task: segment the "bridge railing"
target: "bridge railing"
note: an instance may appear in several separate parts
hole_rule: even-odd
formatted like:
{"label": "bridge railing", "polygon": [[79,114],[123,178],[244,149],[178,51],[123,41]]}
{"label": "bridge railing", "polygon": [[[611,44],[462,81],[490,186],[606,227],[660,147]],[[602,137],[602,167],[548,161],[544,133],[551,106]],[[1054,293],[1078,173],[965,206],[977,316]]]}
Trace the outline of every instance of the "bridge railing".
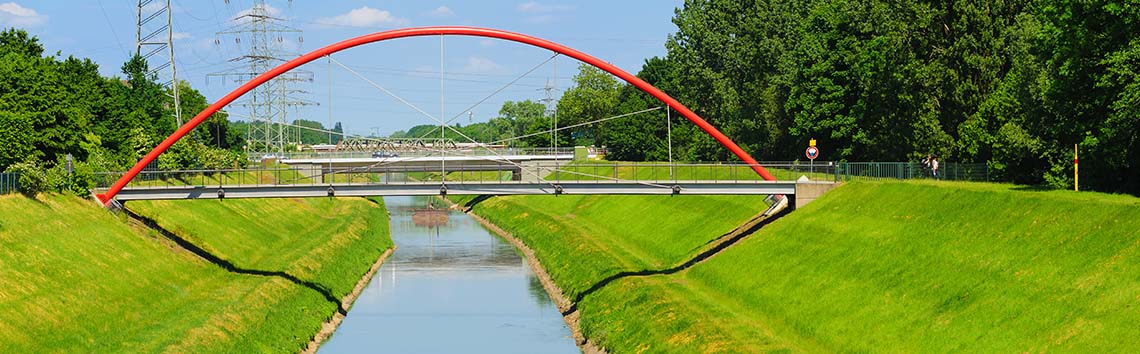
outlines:
{"label": "bridge railing", "polygon": [[[763,180],[748,164],[728,163],[678,163],[672,164],[660,162],[588,162],[570,164],[547,169],[544,180],[585,181],[618,180],[633,180],[666,183],[672,181],[752,182]],[[759,163],[778,180],[785,181],[795,180],[803,176],[815,181],[835,181],[836,164],[832,162],[820,162],[812,164],[795,162],[780,162],[768,161]]]}
{"label": "bridge railing", "polygon": [[[634,181],[656,183],[699,181],[717,183],[754,183],[762,180],[748,164],[715,163],[606,162],[602,161],[570,162],[547,161],[539,163],[518,164],[504,163],[481,170],[444,170],[445,166],[388,166],[380,165],[346,168],[312,165],[304,167],[286,167],[282,165],[241,169],[216,170],[146,171],[139,174],[127,187],[166,188],[190,186],[260,186],[285,185],[439,183],[536,182],[591,182]],[[814,181],[837,181],[936,178],[917,163],[897,162],[838,162],[824,161],[811,163],[767,161],[761,163],[778,181],[791,181],[806,177]],[[952,180],[989,181],[989,174],[985,164],[965,164],[947,163],[942,166],[939,178]],[[106,189],[124,173],[121,172],[95,173],[96,189]]]}
{"label": "bridge railing", "polygon": [[[248,154],[249,161],[305,159],[346,158],[371,158],[373,153],[378,152],[393,153],[401,157],[420,157],[441,156],[440,151],[424,150],[387,150],[379,149],[375,151],[308,151],[262,154],[263,153],[252,153]],[[443,152],[443,156],[483,156],[518,155],[544,156],[557,155],[570,155],[574,154],[574,148],[509,148],[505,147],[485,148],[462,147],[460,148],[448,149]]]}
{"label": "bridge railing", "polygon": [[[527,182],[587,182],[634,181],[660,183],[683,181],[710,181],[718,183],[756,182],[762,180],[749,165],[725,163],[673,164],[657,163],[607,162],[571,163],[546,161],[539,163],[515,164],[503,163],[489,167],[482,166],[485,170],[445,170],[446,166],[402,166],[380,165],[361,167],[334,168],[320,165],[305,165],[301,167],[285,167],[281,165],[241,169],[207,170],[144,171],[128,184],[127,188],[169,188],[191,186],[259,186],[282,185],[363,184],[437,183],[444,181],[448,183]],[[818,163],[814,165],[794,163],[780,163],[768,162],[763,165],[780,180],[793,180],[803,175],[815,180],[835,180],[836,164]],[[95,174],[96,189],[107,189],[122,176],[123,172],[102,172]]]}

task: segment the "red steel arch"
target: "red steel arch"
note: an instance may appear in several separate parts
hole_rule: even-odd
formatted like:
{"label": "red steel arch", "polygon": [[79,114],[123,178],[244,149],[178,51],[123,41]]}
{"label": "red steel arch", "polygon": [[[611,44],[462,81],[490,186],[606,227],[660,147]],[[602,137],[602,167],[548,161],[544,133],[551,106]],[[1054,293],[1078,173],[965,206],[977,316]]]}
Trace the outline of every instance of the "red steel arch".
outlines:
{"label": "red steel arch", "polygon": [[658,89],[637,77],[595,57],[557,43],[524,34],[488,28],[449,26],[406,28],[368,34],[329,45],[284,63],[247,82],[212,104],[178,129],[147,154],[123,176],[113,184],[107,192],[96,196],[107,205],[118,192],[149,164],[172,145],[217,111],[256,87],[288,71],[322,57],[347,49],[361,45],[385,40],[410,37],[440,35],[456,35],[495,38],[527,44],[556,52],[589,64],[616,76],[660,100],[695,124],[746,163],[757,173],[766,180],[772,181],[776,179],[734,142],[714,127],[679,102]]}

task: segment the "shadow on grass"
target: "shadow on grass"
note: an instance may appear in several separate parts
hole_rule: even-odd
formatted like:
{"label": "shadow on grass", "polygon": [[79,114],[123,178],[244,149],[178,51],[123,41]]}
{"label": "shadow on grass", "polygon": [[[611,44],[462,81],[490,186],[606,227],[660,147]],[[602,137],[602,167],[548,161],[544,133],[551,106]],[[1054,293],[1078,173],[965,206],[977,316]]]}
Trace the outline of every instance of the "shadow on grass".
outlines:
{"label": "shadow on grass", "polygon": [[679,265],[665,269],[651,270],[623,271],[607,277],[596,283],[586,290],[578,294],[573,300],[571,306],[564,311],[561,315],[566,316],[577,311],[578,304],[591,294],[598,291],[613,282],[624,278],[674,274],[680,271],[688,269],[697,264],[712,257],[765,226],[791,212],[791,207],[785,209],[760,221],[742,230],[737,229],[720,236],[716,240],[738,233],[736,235],[699,254]]}
{"label": "shadow on grass", "polygon": [[347,315],[347,311],[340,300],[333,295],[329,289],[322,285],[310,281],[302,280],[290,274],[280,271],[272,271],[240,268],[228,261],[210,253],[206,250],[181,237],[160,225],[154,220],[136,213],[125,207],[125,204],[122,209],[129,217],[141,222],[148,227],[174,242],[184,249],[213,264],[233,273],[239,274],[282,278],[298,285],[314,290],[323,296],[327,300],[337,306],[337,312],[343,315]]}
{"label": "shadow on grass", "polygon": [[482,202],[494,197],[493,195],[479,195],[474,198],[463,205],[463,210],[465,213],[470,211],[477,205]]}
{"label": "shadow on grass", "polygon": [[1020,185],[1009,189],[1014,191],[1033,192],[1042,192],[1055,191],[1059,189],[1044,185]]}

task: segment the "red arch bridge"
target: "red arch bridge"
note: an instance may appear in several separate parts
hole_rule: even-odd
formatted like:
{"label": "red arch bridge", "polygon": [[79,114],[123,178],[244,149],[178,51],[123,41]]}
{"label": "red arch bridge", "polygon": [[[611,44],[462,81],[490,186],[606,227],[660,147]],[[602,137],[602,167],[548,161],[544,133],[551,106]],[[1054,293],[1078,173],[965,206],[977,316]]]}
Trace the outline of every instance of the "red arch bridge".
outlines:
{"label": "red arch bridge", "polygon": [[[106,206],[117,200],[209,198],[349,196],[384,195],[486,194],[496,195],[513,194],[755,194],[786,195],[797,194],[797,183],[792,179],[780,181],[734,142],[702,118],[668,95],[637,77],[595,57],[551,41],[513,32],[484,28],[443,26],[399,29],[360,36],[326,46],[284,63],[248,81],[206,108],[164,140],[131,168],[96,195]],[[606,71],[654,97],[697,126],[743,161],[742,168],[752,171],[750,178],[741,175],[730,180],[697,178],[681,179],[672,174],[666,179],[625,178],[621,173],[601,174],[584,172],[588,167],[581,165],[553,169],[544,174],[540,165],[533,173],[534,179],[514,178],[510,181],[490,180],[446,181],[448,173],[472,171],[471,164],[452,162],[449,169],[446,161],[451,158],[440,153],[438,175],[444,176],[436,181],[396,182],[386,178],[373,178],[366,184],[350,178],[338,183],[335,176],[364,173],[357,167],[336,166],[331,160],[319,172],[313,171],[320,163],[310,164],[307,184],[276,178],[270,184],[260,179],[249,185],[240,177],[235,185],[232,176],[246,176],[254,171],[237,171],[157,172],[166,176],[180,175],[183,180],[194,179],[181,174],[215,175],[218,184],[173,186],[146,180],[134,181],[158,156],[212,115],[246,93],[276,77],[302,65],[337,52],[365,44],[399,38],[448,35],[494,38],[526,44],[567,56]],[[521,176],[526,176],[521,157],[511,158],[492,152],[496,156],[478,158],[517,168]],[[276,175],[305,172],[305,167],[294,167],[292,171],[272,171]],[[366,169],[367,173],[389,173],[394,171],[379,171]],[[700,166],[679,166],[682,170],[687,167],[699,170]],[[439,117],[441,129],[448,124]],[[315,175],[335,177],[315,179]],[[730,168],[734,176],[739,168]],[[379,162],[373,165],[390,165]]]}

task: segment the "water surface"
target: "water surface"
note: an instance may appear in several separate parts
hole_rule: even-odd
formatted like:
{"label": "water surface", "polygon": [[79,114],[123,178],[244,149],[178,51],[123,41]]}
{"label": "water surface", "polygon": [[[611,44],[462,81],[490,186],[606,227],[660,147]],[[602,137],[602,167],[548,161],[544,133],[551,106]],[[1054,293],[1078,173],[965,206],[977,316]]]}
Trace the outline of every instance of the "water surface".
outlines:
{"label": "water surface", "polygon": [[388,197],[385,202],[391,215],[392,238],[398,248],[379,270],[333,336],[318,352],[327,353],[578,353],[577,348],[558,310],[528,266],[511,245],[493,235],[470,217],[457,211],[426,210],[430,198]]}

